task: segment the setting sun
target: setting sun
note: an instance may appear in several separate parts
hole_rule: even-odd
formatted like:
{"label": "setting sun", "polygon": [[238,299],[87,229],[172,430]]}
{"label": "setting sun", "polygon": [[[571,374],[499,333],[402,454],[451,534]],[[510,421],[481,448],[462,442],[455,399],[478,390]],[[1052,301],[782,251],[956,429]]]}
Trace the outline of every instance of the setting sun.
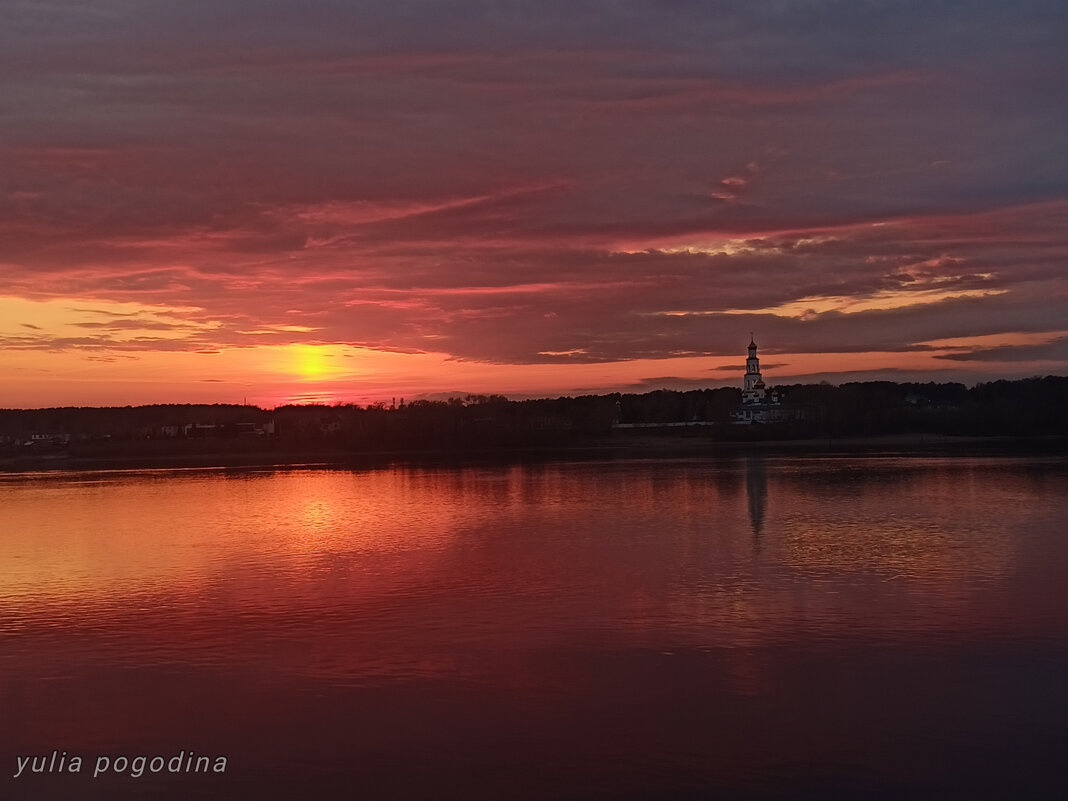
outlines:
{"label": "setting sun", "polygon": [[345,370],[339,362],[344,348],[337,346],[300,344],[295,344],[286,349],[291,355],[291,363],[287,370],[305,381],[317,381],[336,376]]}

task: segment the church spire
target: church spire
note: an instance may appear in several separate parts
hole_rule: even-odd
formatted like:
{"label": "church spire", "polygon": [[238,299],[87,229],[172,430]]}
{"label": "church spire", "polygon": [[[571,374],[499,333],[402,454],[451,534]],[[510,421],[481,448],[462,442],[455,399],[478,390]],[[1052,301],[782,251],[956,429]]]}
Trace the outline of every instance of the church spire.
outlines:
{"label": "church spire", "polygon": [[751,340],[748,346],[748,357],[746,361],[746,373],[744,377],[743,392],[743,403],[753,403],[763,401],[765,393],[763,380],[760,372],[759,361],[757,354],[757,346],[751,332]]}

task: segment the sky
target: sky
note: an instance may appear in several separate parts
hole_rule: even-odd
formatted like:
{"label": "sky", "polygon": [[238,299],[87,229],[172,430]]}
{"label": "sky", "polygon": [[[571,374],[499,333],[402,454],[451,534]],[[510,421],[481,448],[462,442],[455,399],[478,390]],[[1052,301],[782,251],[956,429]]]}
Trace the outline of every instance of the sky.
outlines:
{"label": "sky", "polygon": [[975,382],[1068,372],[1068,6],[1059,0],[949,2],[940,0],[539,0],[4,0],[0,13],[0,408],[165,403],[370,402],[481,393],[526,397],[740,385],[749,336],[755,337],[768,384],[864,380]]}

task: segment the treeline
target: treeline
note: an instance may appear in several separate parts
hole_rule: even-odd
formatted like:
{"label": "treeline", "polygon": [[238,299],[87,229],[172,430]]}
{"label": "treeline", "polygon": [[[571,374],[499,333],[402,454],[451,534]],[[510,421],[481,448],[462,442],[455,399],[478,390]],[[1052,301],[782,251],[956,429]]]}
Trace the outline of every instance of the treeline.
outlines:
{"label": "treeline", "polygon": [[899,383],[886,381],[847,383],[839,386],[819,385],[794,385],[780,388],[790,403],[799,405],[810,412],[804,426],[822,436],[859,436],[883,434],[912,433],[982,436],[1025,436],[1049,434],[1068,435],[1068,377],[1046,376],[1012,381],[1004,380],[980,383],[970,388],[960,383]]}
{"label": "treeline", "polygon": [[497,395],[456,397],[446,401],[421,400],[401,405],[293,405],[268,410],[242,405],[154,405],[130,407],[0,410],[0,446],[7,454],[60,449],[76,456],[123,451],[140,454],[191,452],[423,450],[529,446],[562,446],[621,434],[616,424],[636,425],[692,423],[693,428],[667,427],[664,433],[684,433],[724,440],[863,436],[906,433],[965,435],[1068,435],[1068,377],[1049,377],[982,383],[970,388],[960,383],[895,383],[890,381],[778,386],[784,405],[801,411],[801,420],[770,425],[734,426],[732,416],[742,400],[738,388],[671,390],[513,401]]}
{"label": "treeline", "polygon": [[735,388],[683,391],[660,390],[640,395],[620,395],[621,421],[635,423],[686,421],[719,423],[708,436],[724,439],[746,439],[865,436],[919,433],[978,436],[1068,435],[1068,377],[1050,376],[1016,380],[1002,380],[980,383],[970,388],[961,383],[924,383],[887,381],[782,385],[777,386],[784,407],[801,411],[803,420],[762,426],[734,426],[731,415],[740,405],[741,393]]}

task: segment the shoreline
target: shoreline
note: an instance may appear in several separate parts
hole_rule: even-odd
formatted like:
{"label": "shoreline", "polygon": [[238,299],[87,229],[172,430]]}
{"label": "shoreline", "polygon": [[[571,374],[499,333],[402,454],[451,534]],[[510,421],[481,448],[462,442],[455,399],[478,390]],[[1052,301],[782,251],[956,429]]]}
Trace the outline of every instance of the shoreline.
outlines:
{"label": "shoreline", "polygon": [[0,474],[72,471],[174,469],[233,469],[319,467],[370,469],[393,465],[425,466],[495,464],[549,461],[582,461],[614,459],[660,459],[702,457],[729,457],[753,453],[802,456],[999,455],[1068,455],[1068,437],[1053,435],[1029,437],[1005,436],[954,436],[939,434],[903,434],[838,438],[816,438],[750,441],[718,441],[701,437],[655,434],[642,431],[565,445],[489,448],[352,451],[328,449],[132,454],[71,455],[61,452],[0,458]]}

